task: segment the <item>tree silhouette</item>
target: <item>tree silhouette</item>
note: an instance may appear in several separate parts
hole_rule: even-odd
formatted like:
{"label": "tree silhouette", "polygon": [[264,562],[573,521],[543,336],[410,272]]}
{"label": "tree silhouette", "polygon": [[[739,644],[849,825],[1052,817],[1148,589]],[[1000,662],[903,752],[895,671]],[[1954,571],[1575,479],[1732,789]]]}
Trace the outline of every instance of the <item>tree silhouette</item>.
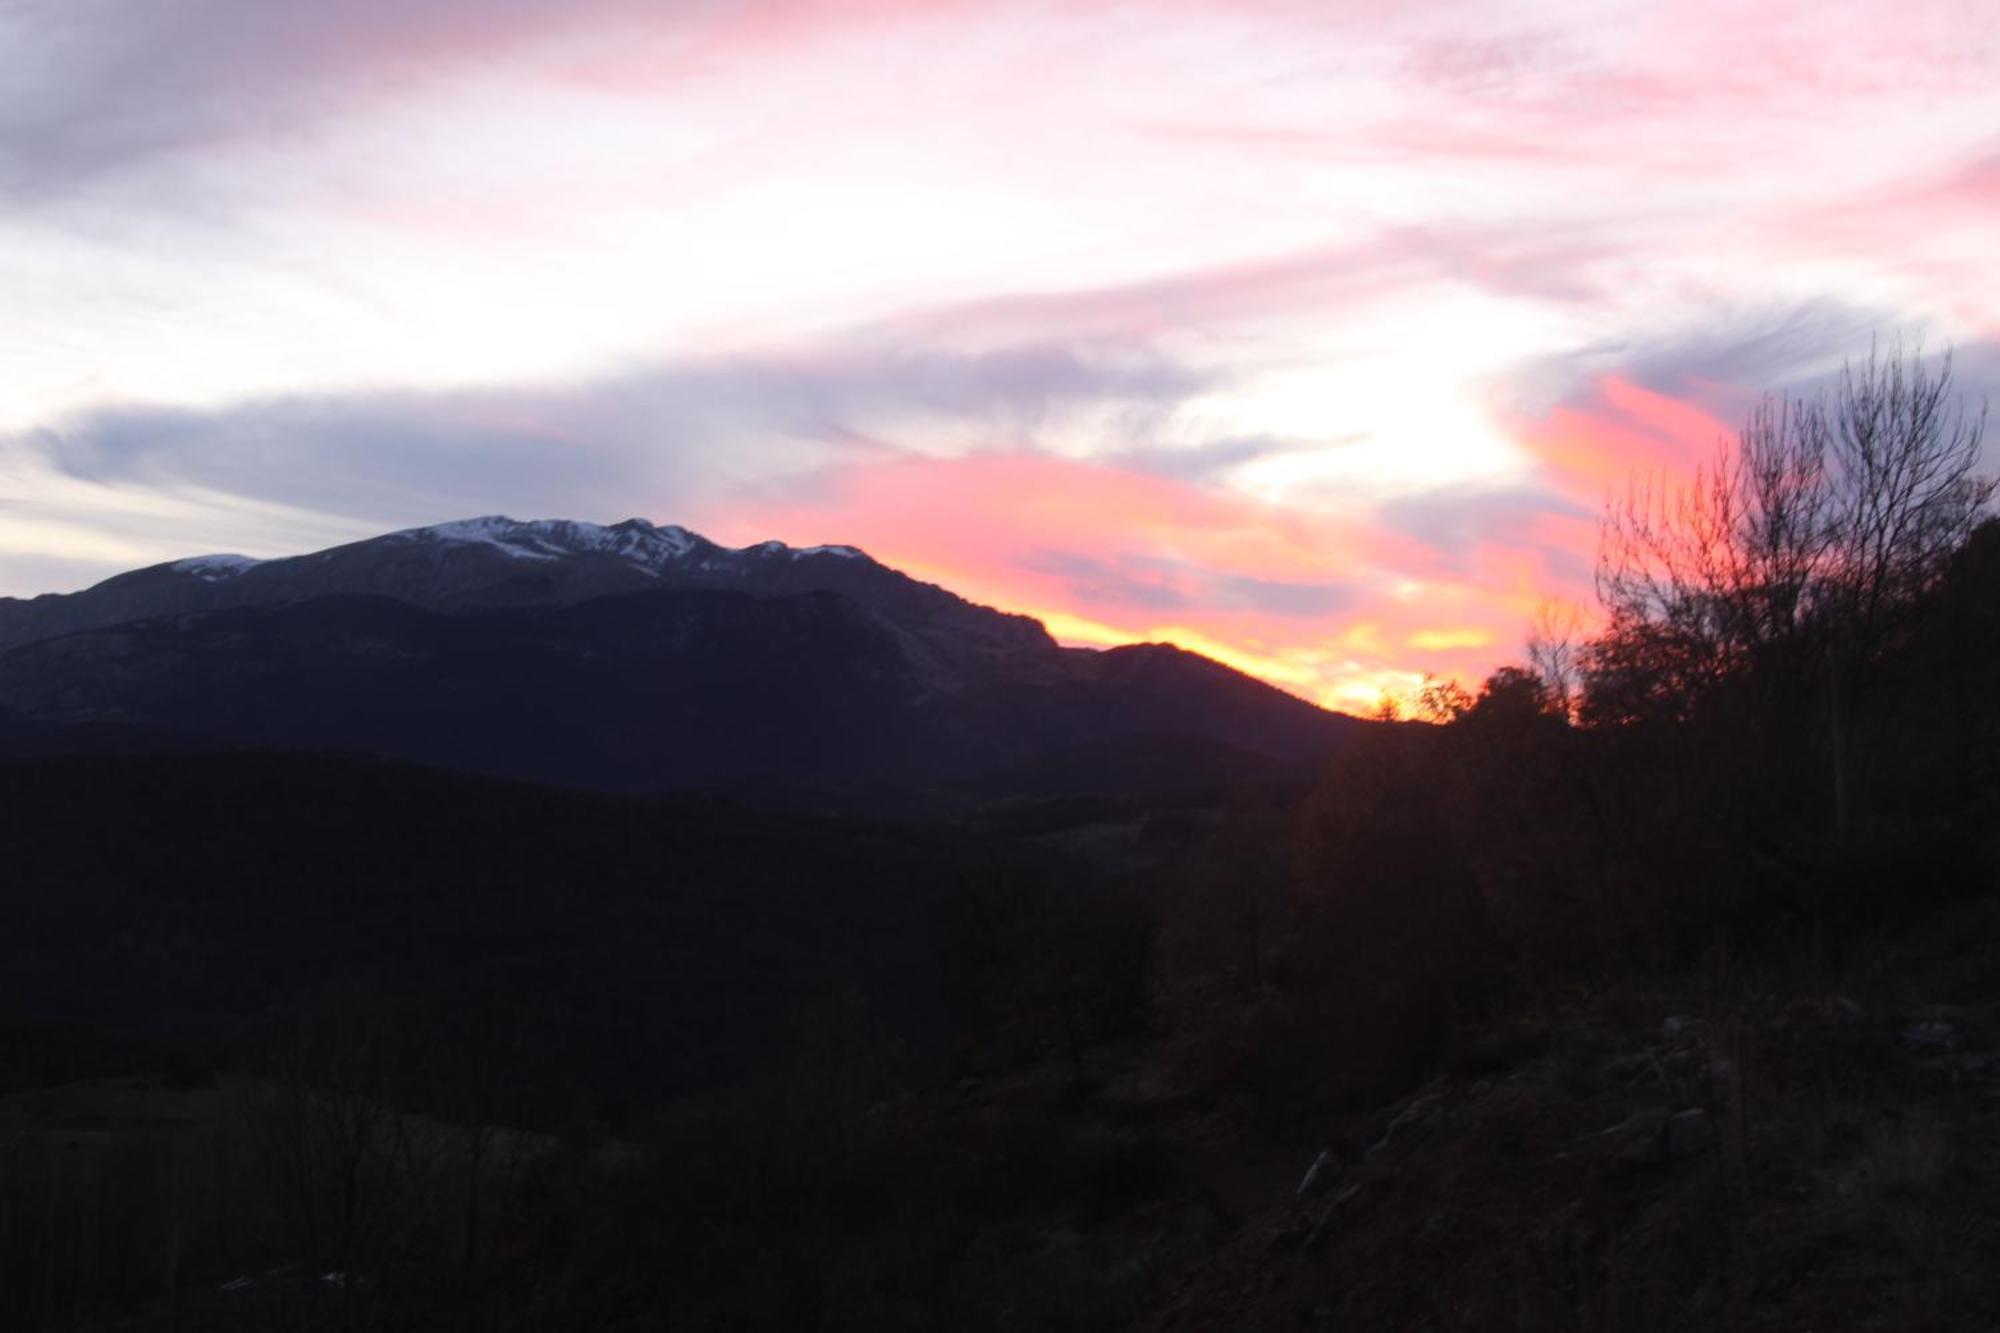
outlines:
{"label": "tree silhouette", "polygon": [[1846,366],[1833,387],[1811,396],[1769,396],[1752,411],[1738,438],[1684,484],[1640,483],[1608,508],[1596,577],[1609,628],[1583,653],[1586,719],[1621,723],[1665,715],[1684,719],[1727,699],[1737,718],[1769,735],[1809,734],[1825,757],[1833,825],[1843,834],[1852,824],[1856,763],[1855,719],[1884,659],[1909,637],[1915,615],[1985,511],[1996,483],[1976,473],[1985,417],[1956,394],[1950,354],[1934,362],[1899,347]]}

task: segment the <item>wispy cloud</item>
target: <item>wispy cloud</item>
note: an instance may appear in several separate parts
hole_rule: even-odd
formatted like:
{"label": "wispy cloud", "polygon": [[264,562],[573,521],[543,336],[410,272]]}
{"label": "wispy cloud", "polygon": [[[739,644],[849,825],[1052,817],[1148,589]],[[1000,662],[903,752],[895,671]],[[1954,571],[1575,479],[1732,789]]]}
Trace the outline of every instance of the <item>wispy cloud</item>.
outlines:
{"label": "wispy cloud", "polygon": [[[345,527],[398,526],[477,510],[621,518],[627,510],[669,515],[711,514],[739,494],[797,493],[819,468],[918,451],[946,454],[1020,446],[1077,414],[1143,418],[1214,387],[1213,378],[1156,355],[1099,356],[1086,347],[1015,346],[970,354],[857,341],[840,348],[658,367],[583,384],[482,390],[364,392],[272,397],[207,410],[154,404],[106,407],[0,440],[0,456],[28,488],[41,476],[102,492],[211,496],[220,510],[272,509],[274,525],[258,546],[286,542],[284,527],[304,511]],[[7,582],[24,581],[18,567],[6,568]],[[101,525],[116,528],[122,519],[107,512]]]}

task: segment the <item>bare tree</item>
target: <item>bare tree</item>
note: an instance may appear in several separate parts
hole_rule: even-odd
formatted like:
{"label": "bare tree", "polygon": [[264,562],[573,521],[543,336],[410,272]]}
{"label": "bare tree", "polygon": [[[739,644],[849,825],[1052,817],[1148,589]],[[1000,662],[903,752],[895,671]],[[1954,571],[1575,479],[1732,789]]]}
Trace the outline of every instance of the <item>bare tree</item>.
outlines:
{"label": "bare tree", "polygon": [[1416,703],[1416,716],[1421,720],[1435,724],[1445,724],[1459,720],[1472,710],[1474,699],[1455,679],[1441,680],[1427,673],[1423,678]]}
{"label": "bare tree", "polygon": [[1828,455],[1828,411],[1822,401],[1769,397],[1754,409],[1733,446],[1720,446],[1711,462],[1697,469],[1691,481],[1678,485],[1651,478],[1635,481],[1625,497],[1610,506],[1602,529],[1597,578],[1597,593],[1614,624],[1646,625],[1669,642],[1686,643],[1700,673],[1719,677],[1748,664],[1753,657],[1795,640],[1808,627],[1814,592],[1824,583],[1839,534],[1832,519],[1834,478]]}
{"label": "bare tree", "polygon": [[1986,414],[1984,403],[1973,413],[1953,392],[1950,354],[1930,373],[1918,357],[1880,356],[1873,350],[1865,363],[1844,369],[1837,391],[1833,448],[1843,480],[1835,499],[1838,564],[1828,590],[1827,710],[1837,824],[1843,833],[1851,822],[1853,727],[1857,704],[1872,686],[1882,653],[1910,634],[1910,613],[1943,575],[1948,561],[1969,537],[1994,493],[1995,481],[1976,474]]}
{"label": "bare tree", "polygon": [[1830,767],[1834,823],[1844,832],[1852,821],[1853,717],[1881,662],[1910,631],[1912,616],[1985,511],[1996,482],[1976,474],[1986,414],[1955,393],[1950,354],[1933,363],[1899,346],[1846,366],[1833,388],[1815,395],[1768,397],[1754,410],[1737,438],[1683,486],[1643,481],[1609,507],[1603,528],[1597,582],[1611,627],[1585,654],[1600,719],[1667,697],[1684,704],[1725,683],[1753,678],[1796,695],[1802,685],[1817,692],[1819,722]]}
{"label": "bare tree", "polygon": [[1579,651],[1584,615],[1581,608],[1569,602],[1548,599],[1538,606],[1527,644],[1529,667],[1543,682],[1551,709],[1566,721],[1575,721],[1581,688],[1581,670]]}

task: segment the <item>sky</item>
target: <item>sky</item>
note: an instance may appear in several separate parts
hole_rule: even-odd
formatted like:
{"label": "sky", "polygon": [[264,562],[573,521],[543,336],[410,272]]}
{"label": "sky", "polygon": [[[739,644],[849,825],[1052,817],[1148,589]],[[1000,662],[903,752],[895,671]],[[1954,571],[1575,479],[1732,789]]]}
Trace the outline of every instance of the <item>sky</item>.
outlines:
{"label": "sky", "polygon": [[1363,711],[1435,674],[1471,680],[1512,659],[1542,604],[1589,606],[1598,514],[1636,476],[1682,474],[1727,439],[1760,393],[1816,384],[1879,338],[1954,349],[1961,388],[2000,396],[2000,32],[1989,0],[1468,3],[1236,0],[984,5],[944,0],[0,0],[0,596],[72,590],[136,565],[221,550],[270,557],[473,514],[678,522],[725,542],[847,543],[978,600],[1037,615],[1070,644],[1176,641],[1331,706]]}

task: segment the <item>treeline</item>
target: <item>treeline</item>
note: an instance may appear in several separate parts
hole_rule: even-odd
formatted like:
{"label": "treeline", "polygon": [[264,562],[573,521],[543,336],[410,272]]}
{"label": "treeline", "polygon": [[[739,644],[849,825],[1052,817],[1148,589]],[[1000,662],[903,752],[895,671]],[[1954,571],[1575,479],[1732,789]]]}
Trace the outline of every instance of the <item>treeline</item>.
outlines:
{"label": "treeline", "polygon": [[[883,1189],[896,1135],[864,1171],[845,1157],[871,1110],[886,1099],[1044,1064],[1063,1070],[1141,1021],[1149,914],[1123,885],[1075,860],[967,831],[761,811],[705,799],[641,800],[572,793],[334,756],[247,754],[46,760],[0,765],[9,849],[0,884],[0,1322],[11,1328],[603,1327],[715,1297],[719,1254],[776,1257],[852,1228],[833,1188]],[[1020,1177],[1013,1162],[980,1170]]]}
{"label": "treeline", "polygon": [[1386,726],[1348,747],[1302,819],[1297,888],[1303,905],[1352,956],[1328,974],[1348,979],[1340,1001],[1392,1016],[1433,1055],[1449,1040],[1454,1014],[1501,991],[1551,1001],[1612,978],[1687,968],[1695,959],[1780,955],[1833,976],[1854,933],[1992,882],[2000,801],[2000,523],[1985,517],[1995,484],[1978,473],[1982,418],[1954,391],[1950,364],[1897,353],[1852,365],[1822,394],[1765,400],[1732,443],[1690,479],[1641,483],[1608,508],[1598,571],[1603,628],[1580,640],[1548,616],[1530,643],[1530,662],[1497,670],[1474,691],[1433,681],[1417,703],[1423,720]]}

